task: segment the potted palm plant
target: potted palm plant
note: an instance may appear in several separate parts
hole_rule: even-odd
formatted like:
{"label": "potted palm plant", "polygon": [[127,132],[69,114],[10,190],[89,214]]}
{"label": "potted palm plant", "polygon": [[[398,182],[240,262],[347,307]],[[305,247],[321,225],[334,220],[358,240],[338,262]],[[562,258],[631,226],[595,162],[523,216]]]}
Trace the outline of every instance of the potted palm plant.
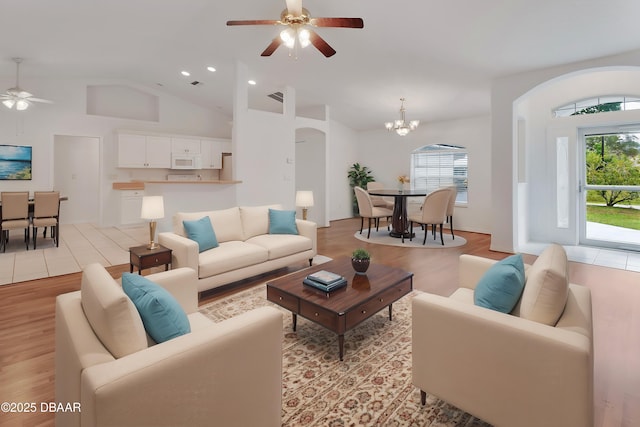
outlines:
{"label": "potted palm plant", "polygon": [[370,263],[370,255],[368,251],[362,248],[357,248],[359,249],[354,250],[352,254],[351,261],[353,267],[357,274],[364,275],[369,267]]}

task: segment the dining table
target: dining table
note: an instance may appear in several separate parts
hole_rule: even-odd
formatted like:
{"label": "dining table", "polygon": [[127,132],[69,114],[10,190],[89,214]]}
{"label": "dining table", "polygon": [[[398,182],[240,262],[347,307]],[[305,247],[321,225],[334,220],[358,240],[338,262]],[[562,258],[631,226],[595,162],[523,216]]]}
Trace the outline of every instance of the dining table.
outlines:
{"label": "dining table", "polygon": [[423,197],[427,195],[426,190],[410,190],[388,189],[380,189],[378,190],[372,190],[368,191],[369,194],[374,196],[389,197],[394,197],[394,207],[392,217],[392,226],[389,235],[396,238],[409,238],[413,237],[409,230],[409,222],[407,212],[407,197]]}

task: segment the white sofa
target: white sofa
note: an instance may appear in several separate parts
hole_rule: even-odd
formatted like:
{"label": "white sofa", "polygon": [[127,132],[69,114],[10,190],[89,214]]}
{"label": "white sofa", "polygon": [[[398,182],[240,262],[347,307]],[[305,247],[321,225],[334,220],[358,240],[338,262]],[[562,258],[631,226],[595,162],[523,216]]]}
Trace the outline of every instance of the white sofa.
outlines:
{"label": "white sofa", "polygon": [[[427,392],[496,426],[519,427],[593,427],[593,350],[591,296],[588,288],[570,283],[558,322],[550,325],[523,318],[527,293],[533,274],[551,276],[563,268],[561,258],[555,266],[545,270],[536,265],[543,255],[531,266],[526,266],[525,289],[519,302],[511,313],[507,314],[474,305],[474,290],[480,278],[496,261],[463,254],[460,258],[459,287],[449,298],[425,293],[415,297],[412,303],[413,382],[422,392],[423,405]],[[563,257],[555,244],[546,260]]]}
{"label": "white sofa", "polygon": [[[314,222],[297,219],[295,221],[299,234],[269,234],[269,208],[281,210],[280,205],[250,207],[236,207],[220,210],[184,213],[180,212],[173,216],[173,232],[161,232],[158,238],[160,244],[172,250],[172,268],[189,267],[198,273],[198,291],[202,292],[229,283],[288,266],[306,260],[311,264],[313,258],[317,253],[317,227]],[[183,225],[184,220],[190,221],[200,219],[208,215],[220,246],[199,253],[199,246],[195,241],[187,238]]]}
{"label": "white sofa", "polygon": [[178,269],[146,276],[169,291],[187,314],[191,332],[156,345],[145,333],[144,326],[136,308],[120,286],[100,264],[91,264],[84,269],[81,290],[58,296],[56,301],[55,338],[55,397],[57,403],[70,408],[80,405],[80,411],[56,413],[56,427],[160,426],[281,426],[282,340],[282,315],[278,310],[268,307],[257,309],[219,323],[214,323],[198,311],[196,276],[192,269]]}

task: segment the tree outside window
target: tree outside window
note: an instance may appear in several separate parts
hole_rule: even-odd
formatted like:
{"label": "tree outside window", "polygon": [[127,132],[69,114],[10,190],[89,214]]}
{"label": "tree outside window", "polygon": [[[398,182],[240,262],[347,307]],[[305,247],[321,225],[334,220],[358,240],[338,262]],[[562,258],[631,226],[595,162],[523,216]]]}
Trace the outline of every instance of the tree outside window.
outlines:
{"label": "tree outside window", "polygon": [[[587,185],[635,186],[640,185],[640,145],[636,134],[608,134],[587,136],[585,140],[586,144]],[[638,198],[638,192],[618,189],[610,190],[589,190],[587,197],[587,201],[603,203],[610,207],[620,203],[631,203]]]}

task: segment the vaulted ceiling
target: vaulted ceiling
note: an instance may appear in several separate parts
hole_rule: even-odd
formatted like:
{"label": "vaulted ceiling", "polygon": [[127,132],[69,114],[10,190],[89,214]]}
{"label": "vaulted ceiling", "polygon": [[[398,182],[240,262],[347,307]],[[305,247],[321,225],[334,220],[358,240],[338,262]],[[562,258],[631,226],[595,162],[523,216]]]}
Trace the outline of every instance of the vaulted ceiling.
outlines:
{"label": "vaulted ceiling", "polygon": [[[640,49],[637,26],[640,4],[637,0],[456,0],[452,1],[414,0],[375,1],[369,0],[302,0],[313,17],[362,17],[364,29],[320,28],[316,30],[338,53],[327,59],[312,47],[300,50],[294,59],[283,45],[270,57],[259,56],[280,30],[271,26],[226,27],[227,19],[278,19],[285,6],[284,0],[245,0],[225,1],[199,0],[64,0],[48,1],[26,0],[0,0],[0,76],[13,78],[16,69],[11,57],[22,57],[21,86],[28,91],[29,80],[41,77],[121,79],[153,87],[231,116],[235,61],[244,62],[257,85],[250,88],[252,98],[270,101],[265,96],[288,85],[296,89],[299,106],[329,105],[332,117],[358,130],[382,128],[383,122],[397,117],[401,96],[406,98],[407,118],[425,122],[490,113],[490,81],[501,76]],[[181,76],[182,69],[192,72],[190,77]],[[206,66],[215,66],[216,73],[207,72]],[[47,93],[37,93],[38,97],[47,98]]]}

